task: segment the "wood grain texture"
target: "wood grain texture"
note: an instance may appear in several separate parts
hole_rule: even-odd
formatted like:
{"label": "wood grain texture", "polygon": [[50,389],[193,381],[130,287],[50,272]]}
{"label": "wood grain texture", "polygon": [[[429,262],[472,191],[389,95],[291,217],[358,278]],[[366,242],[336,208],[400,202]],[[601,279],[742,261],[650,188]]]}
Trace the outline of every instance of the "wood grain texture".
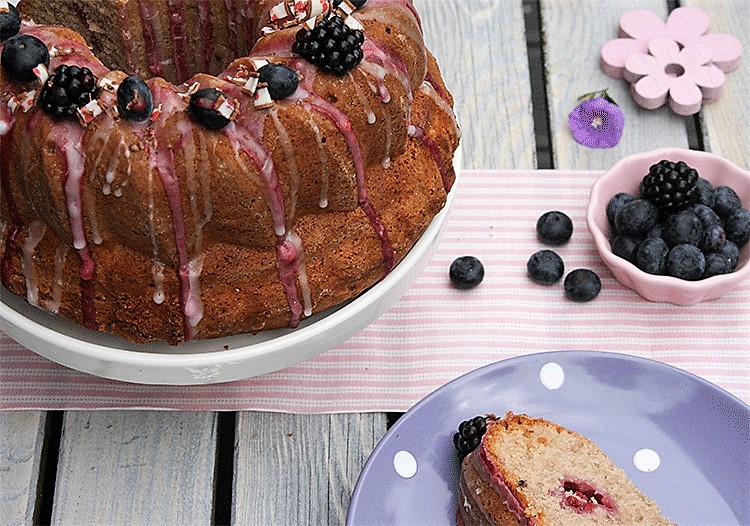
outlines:
{"label": "wood grain texture", "polygon": [[248,412],[238,414],[237,426],[233,524],[268,526],[290,524],[344,524],[350,497],[357,479],[370,453],[386,430],[386,417],[383,413],[360,414],[301,415]]}
{"label": "wood grain texture", "polygon": [[[599,65],[600,49],[607,41],[617,37],[620,15],[637,7],[648,9],[665,18],[667,14],[666,2],[662,0],[621,0],[604,2],[600,0],[541,0],[541,4],[547,87],[554,167],[560,169],[606,169],[624,156],[663,147],[689,147],[685,118],[676,115],[666,106],[656,110],[646,110],[639,107],[631,99],[628,82],[611,78],[604,74]],[[577,105],[577,98],[584,94],[606,88],[623,111],[625,118],[624,132],[620,143],[612,149],[593,149],[575,143],[569,128],[568,115]]]}
{"label": "wood grain texture", "polygon": [[45,412],[0,412],[0,523],[7,526],[26,524],[32,524],[36,504],[37,486],[40,469],[45,427]]}
{"label": "wood grain texture", "polygon": [[721,98],[717,102],[702,106],[701,117],[705,149],[723,157],[746,169],[750,169],[750,97],[748,93],[750,81],[750,4],[747,0],[686,0],[682,5],[703,8],[711,18],[710,33],[727,33],[739,38],[743,46],[743,53],[739,69],[728,73]]}
{"label": "wood grain texture", "polygon": [[216,423],[216,413],[186,413],[147,411],[139,412],[114,411],[74,411],[65,412],[52,517],[52,524],[116,525],[121,524],[210,524],[212,516]]}
{"label": "wood grain texture", "polygon": [[530,85],[522,0],[474,0],[470,1],[416,0],[415,4],[421,15],[427,46],[437,58],[447,85],[453,94],[457,113],[463,132],[462,142],[464,167],[471,169],[489,168],[522,169],[534,168],[535,148]]}

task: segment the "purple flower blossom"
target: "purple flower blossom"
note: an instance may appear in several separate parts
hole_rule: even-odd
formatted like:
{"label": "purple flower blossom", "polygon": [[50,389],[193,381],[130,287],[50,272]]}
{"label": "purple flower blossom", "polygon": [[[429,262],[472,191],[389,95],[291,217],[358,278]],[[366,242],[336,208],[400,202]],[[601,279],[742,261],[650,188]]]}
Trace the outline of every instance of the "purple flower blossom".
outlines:
{"label": "purple flower blossom", "polygon": [[574,138],[578,143],[591,148],[610,148],[617,145],[622,135],[624,123],[624,116],[621,110],[604,91],[585,95],[581,98],[582,102],[569,114],[569,124]]}

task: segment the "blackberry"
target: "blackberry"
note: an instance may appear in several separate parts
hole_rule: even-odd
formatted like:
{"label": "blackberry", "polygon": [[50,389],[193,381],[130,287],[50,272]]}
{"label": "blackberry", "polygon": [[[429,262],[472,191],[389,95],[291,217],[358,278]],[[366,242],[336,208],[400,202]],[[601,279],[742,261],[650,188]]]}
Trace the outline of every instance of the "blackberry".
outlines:
{"label": "blackberry", "polygon": [[538,237],[541,242],[548,245],[557,246],[564,245],[571,238],[573,231],[573,224],[568,215],[558,211],[552,211],[544,214],[538,219],[536,226]]}
{"label": "blackberry", "polygon": [[125,78],[118,88],[117,93],[117,102],[119,114],[124,118],[128,120],[139,122],[149,119],[153,110],[153,98],[150,90],[143,80],[135,76]]}
{"label": "blackberry", "polygon": [[460,460],[462,460],[474,450],[480,443],[482,438],[486,431],[486,417],[482,416],[477,416],[473,418],[463,421],[459,424],[458,431],[454,434],[453,439],[454,446],[457,451]]}
{"label": "blackberry", "polygon": [[13,80],[19,82],[31,82],[36,81],[37,77],[33,70],[40,64],[49,67],[50,61],[50,56],[46,45],[39,39],[30,35],[18,35],[11,38],[5,42],[0,59],[3,68],[7,75]]}
{"label": "blackberry", "polygon": [[322,20],[311,30],[301,29],[297,32],[295,41],[292,46],[292,51],[314,64],[326,72],[342,76],[357,66],[364,56],[362,45],[364,41],[363,31],[349,28],[341,17],[333,13]]}
{"label": "blackberry", "polygon": [[569,273],[564,280],[564,286],[567,297],[573,301],[578,302],[587,302],[592,300],[597,297],[601,290],[601,281],[599,277],[596,273],[589,269],[579,268]]}
{"label": "blackberry", "polygon": [[42,109],[56,119],[64,119],[77,120],[77,110],[90,102],[97,97],[99,90],[97,86],[97,79],[89,69],[85,67],[81,68],[77,66],[64,64],[57,67],[46,83],[40,95],[40,105]]}
{"label": "blackberry", "polygon": [[258,70],[259,75],[259,81],[267,84],[270,97],[274,100],[280,100],[291,96],[297,89],[299,82],[299,77],[296,71],[283,64],[278,64],[270,63],[265,65]]}
{"label": "blackberry", "polygon": [[464,256],[454,260],[451,265],[449,271],[449,276],[451,281],[456,288],[463,289],[470,289],[480,284],[484,277],[484,268],[481,262],[476,258],[472,256]]}
{"label": "blackberry", "polygon": [[8,11],[0,11],[0,42],[8,39],[18,34],[21,26],[21,17],[19,12],[15,6],[11,4],[8,4]]}
{"label": "blackberry", "polygon": [[697,184],[699,177],[698,172],[682,161],[676,162],[662,160],[650,167],[648,174],[642,180],[640,189],[642,197],[652,202],[663,213],[668,214],[682,209],[698,201],[700,194]]}

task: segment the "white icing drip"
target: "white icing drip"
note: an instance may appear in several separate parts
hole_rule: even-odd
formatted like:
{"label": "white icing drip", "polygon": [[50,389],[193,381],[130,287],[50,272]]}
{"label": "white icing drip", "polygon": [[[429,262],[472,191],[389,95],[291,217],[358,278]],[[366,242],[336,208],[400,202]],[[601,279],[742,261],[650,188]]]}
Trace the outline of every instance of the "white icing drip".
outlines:
{"label": "white icing drip", "polygon": [[318,151],[322,169],[320,173],[321,182],[319,204],[320,208],[327,208],[329,203],[328,198],[330,176],[327,155],[325,148],[323,146],[322,139],[319,128],[311,114],[308,114],[308,121],[315,135],[316,141],[318,145]]}
{"label": "white icing drip", "polygon": [[119,153],[115,152],[111,159],[108,167],[105,174],[105,182],[102,188],[102,193],[105,195],[110,195],[112,191],[111,186],[115,179],[116,173],[116,169],[118,164],[119,158]]}
{"label": "white icing drip", "polygon": [[[391,100],[391,96],[385,83],[385,79],[387,72],[386,68],[378,64],[367,61],[362,61],[359,67],[376,80],[377,93],[378,93],[383,103],[389,103]],[[370,87],[374,87],[371,83]]]}
{"label": "white icing drip", "polygon": [[33,221],[29,226],[27,236],[22,247],[22,269],[25,279],[27,295],[27,300],[32,306],[39,307],[38,294],[38,286],[36,276],[36,270],[34,266],[34,255],[36,248],[46,232],[46,225],[39,221]]}
{"label": "white icing drip", "polygon": [[200,291],[200,278],[203,267],[204,256],[201,254],[192,259],[188,264],[189,281],[190,285],[185,306],[185,315],[191,327],[196,327],[203,317],[203,306]]}
{"label": "white icing drip", "polygon": [[165,264],[157,261],[153,261],[152,266],[152,274],[154,286],[153,299],[154,303],[160,305],[165,301],[164,280],[164,276]]}
{"label": "white icing drip", "polygon": [[11,123],[0,119],[0,136],[2,136],[6,134],[10,131],[11,127]]}
{"label": "white icing drip", "polygon": [[290,221],[294,220],[298,198],[299,188],[299,179],[298,168],[295,155],[291,143],[289,136],[284,126],[279,119],[277,109],[273,108],[270,114],[277,132],[279,134],[290,173],[290,202],[286,214]]}
{"label": "white icing drip", "polygon": [[[82,211],[81,180],[84,174],[85,160],[81,144],[74,144],[69,141],[78,134],[82,139],[83,130],[76,130],[77,132],[60,133],[59,129],[52,134],[64,136],[67,140],[67,144],[54,141],[65,153],[68,170],[68,175],[65,184],[65,193],[69,219],[74,247],[79,250],[86,248],[87,244],[83,223]],[[78,125],[77,123],[68,127],[69,130]]]}
{"label": "white icing drip", "polygon": [[446,101],[441,97],[430,83],[425,81],[419,87],[420,91],[430,97],[435,104],[437,106],[445,113],[452,117],[451,121],[452,121],[455,127],[455,131],[458,137],[461,138],[461,131],[458,126],[454,111]]}
{"label": "white icing drip", "polygon": [[306,271],[304,252],[301,239],[294,232],[289,231],[286,236],[286,240],[292,244],[298,253],[297,264],[295,270],[298,280],[299,287],[302,294],[303,308],[304,316],[309,317],[312,313],[312,309],[311,292]]}
{"label": "white icing drip", "polygon": [[[189,200],[194,229],[194,249],[196,254],[200,254],[202,251],[203,227],[207,224],[209,219],[205,215],[201,215],[199,208],[199,192],[200,190],[195,167],[196,152],[192,127],[189,122],[182,120],[178,123],[177,128],[183,136],[182,143],[182,151],[185,156],[185,165],[187,177],[187,185],[189,196]],[[203,192],[201,197],[205,197],[205,192]],[[201,183],[206,180],[202,178]]]}
{"label": "white icing drip", "polygon": [[358,98],[363,106],[364,111],[367,115],[367,120],[368,124],[375,124],[377,118],[375,114],[370,106],[368,101],[362,92],[359,83],[355,82],[354,77],[350,71],[348,74],[351,85],[355,87],[355,91]]}
{"label": "white icing drip", "polygon": [[69,248],[66,244],[60,243],[56,249],[54,263],[54,280],[52,284],[52,289],[51,300],[44,306],[48,311],[57,315],[61,304],[63,289],[63,274],[67,255]]}

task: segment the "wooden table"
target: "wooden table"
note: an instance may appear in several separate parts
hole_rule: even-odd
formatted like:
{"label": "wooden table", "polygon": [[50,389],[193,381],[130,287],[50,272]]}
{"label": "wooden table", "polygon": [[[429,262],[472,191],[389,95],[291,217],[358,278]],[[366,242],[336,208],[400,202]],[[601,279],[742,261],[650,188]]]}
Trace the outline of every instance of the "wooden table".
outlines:
{"label": "wooden table", "polygon": [[[52,523],[57,524],[344,524],[351,492],[368,455],[396,416],[382,413],[302,415],[257,412],[199,413],[137,411],[0,412],[0,524]],[[742,67],[730,74],[720,103],[707,106],[696,117],[680,117],[667,110],[639,111],[630,98],[625,83],[606,77],[597,66],[601,44],[615,37],[620,14],[640,6],[665,17],[675,2],[662,0],[414,0],[422,14],[427,42],[442,66],[446,82],[452,89],[463,130],[464,167],[469,168],[602,170],[627,154],[668,146],[702,149],[717,153],[746,168],[750,167],[750,112],[747,21],[750,17],[750,3],[745,0],[686,0],[680,4],[705,8],[712,18],[711,32],[728,32],[742,39],[746,51]],[[606,87],[630,118],[620,145],[613,150],[589,150],[573,142],[566,119],[579,95]]]}

